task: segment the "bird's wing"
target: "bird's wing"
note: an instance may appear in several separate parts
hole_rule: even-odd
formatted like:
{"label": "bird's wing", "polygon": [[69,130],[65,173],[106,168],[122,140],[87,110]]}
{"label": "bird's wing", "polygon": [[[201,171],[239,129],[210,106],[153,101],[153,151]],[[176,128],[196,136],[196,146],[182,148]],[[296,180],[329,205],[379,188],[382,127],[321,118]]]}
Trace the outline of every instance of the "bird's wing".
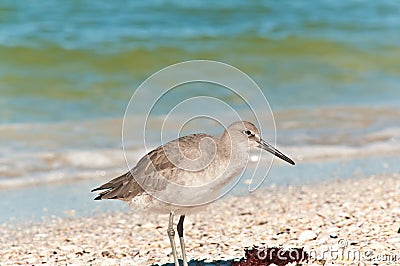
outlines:
{"label": "bird's wing", "polygon": [[[185,136],[167,143],[157,148],[149,153],[140,160],[132,172],[136,180],[147,190],[161,191],[169,182],[173,182],[179,185],[185,185],[185,181],[181,176],[190,171],[196,171],[196,169],[188,169],[196,166],[196,162],[199,166],[203,161],[197,159],[204,155],[201,150],[205,148],[200,146],[200,142],[205,138],[210,138],[216,142],[215,138],[206,134],[193,134],[191,135]],[[202,170],[205,167],[197,167]]]}
{"label": "bird's wing", "polygon": [[200,145],[200,141],[204,138],[210,138],[215,141],[214,137],[204,134],[193,134],[169,142],[153,150],[139,160],[136,166],[130,171],[91,191],[105,190],[98,195],[95,199],[114,199],[129,200],[136,196],[144,192],[161,191],[167,186],[170,181],[181,185],[185,185],[184,180],[178,178],[186,170],[179,167],[180,163],[186,159],[193,159],[201,156]]}

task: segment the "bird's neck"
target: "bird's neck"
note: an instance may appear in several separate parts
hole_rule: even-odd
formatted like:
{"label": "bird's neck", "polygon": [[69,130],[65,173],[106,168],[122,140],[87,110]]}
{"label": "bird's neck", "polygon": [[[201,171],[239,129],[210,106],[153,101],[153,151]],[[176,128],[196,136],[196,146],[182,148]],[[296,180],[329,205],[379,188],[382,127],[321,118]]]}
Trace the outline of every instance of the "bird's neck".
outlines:
{"label": "bird's neck", "polygon": [[232,138],[226,130],[221,137],[220,140],[221,147],[220,154],[225,158],[229,158],[237,164],[243,164],[243,168],[247,163],[247,162],[249,155],[249,147],[247,142],[237,141],[236,138]]}

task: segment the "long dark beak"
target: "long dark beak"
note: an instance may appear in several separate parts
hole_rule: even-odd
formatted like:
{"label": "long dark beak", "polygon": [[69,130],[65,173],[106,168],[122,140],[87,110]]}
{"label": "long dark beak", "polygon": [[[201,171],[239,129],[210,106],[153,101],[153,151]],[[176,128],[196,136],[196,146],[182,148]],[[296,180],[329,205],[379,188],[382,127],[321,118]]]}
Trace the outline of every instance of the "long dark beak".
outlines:
{"label": "long dark beak", "polygon": [[283,160],[287,162],[292,165],[295,165],[295,162],[278,150],[266,142],[262,140],[256,142],[259,144],[259,148],[261,148],[273,154]]}

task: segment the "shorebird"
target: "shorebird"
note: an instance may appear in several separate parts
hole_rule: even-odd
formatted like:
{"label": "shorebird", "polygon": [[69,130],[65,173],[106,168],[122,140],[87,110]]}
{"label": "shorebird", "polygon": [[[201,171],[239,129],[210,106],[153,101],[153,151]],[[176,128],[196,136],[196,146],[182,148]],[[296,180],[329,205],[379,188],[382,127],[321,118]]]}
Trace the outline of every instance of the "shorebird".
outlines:
{"label": "shorebird", "polygon": [[267,151],[293,165],[294,161],[266,142],[261,139],[259,131],[255,125],[246,121],[239,121],[230,125],[224,132],[220,138],[205,134],[195,134],[184,136],[169,142],[151,151],[138,161],[136,166],[126,173],[92,190],[92,192],[101,191],[95,200],[112,199],[117,199],[127,202],[131,207],[159,213],[169,214],[169,220],[167,232],[171,245],[175,266],[179,266],[175,241],[175,232],[173,227],[174,215],[179,214],[180,216],[177,228],[182,254],[183,265],[187,266],[183,228],[185,215],[200,210],[206,205],[217,199],[221,190],[234,180],[245,168],[247,164],[250,150],[254,148],[260,148]]}

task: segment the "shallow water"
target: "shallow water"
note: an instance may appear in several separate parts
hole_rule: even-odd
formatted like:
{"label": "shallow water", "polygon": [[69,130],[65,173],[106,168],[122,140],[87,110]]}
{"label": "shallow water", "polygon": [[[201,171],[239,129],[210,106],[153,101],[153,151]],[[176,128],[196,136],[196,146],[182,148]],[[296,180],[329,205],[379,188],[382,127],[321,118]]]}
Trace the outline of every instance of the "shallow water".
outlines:
{"label": "shallow water", "polygon": [[[120,117],[132,92],[143,80],[156,71],[170,64],[193,59],[209,59],[229,63],[246,72],[257,81],[275,109],[317,108],[327,105],[387,105],[398,106],[400,99],[399,81],[400,67],[399,3],[392,1],[369,2],[349,1],[345,3],[330,1],[308,2],[304,3],[261,1],[245,3],[241,1],[225,3],[185,1],[154,1],[123,3],[110,3],[106,1],[91,3],[63,1],[57,3],[48,0],[39,2],[1,1],[0,6],[1,23],[0,32],[0,82],[1,104],[0,123],[76,120],[109,117]],[[193,90],[183,90],[178,92],[188,98],[193,95]],[[229,103],[230,95],[222,92],[220,96]],[[163,111],[170,110],[168,105]]]}

